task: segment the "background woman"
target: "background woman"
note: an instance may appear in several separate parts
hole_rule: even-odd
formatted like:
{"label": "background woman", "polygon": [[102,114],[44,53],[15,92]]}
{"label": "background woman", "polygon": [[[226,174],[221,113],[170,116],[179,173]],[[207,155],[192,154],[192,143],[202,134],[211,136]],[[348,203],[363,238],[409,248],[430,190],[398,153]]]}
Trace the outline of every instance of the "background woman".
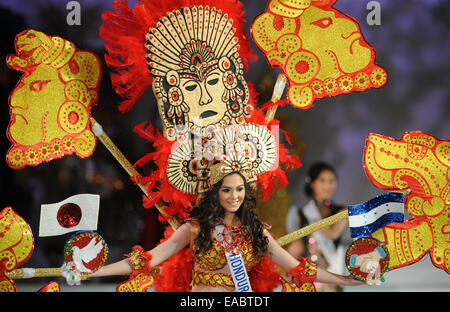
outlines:
{"label": "background woman", "polygon": [[[294,205],[289,210],[287,215],[286,226],[289,233],[337,213],[346,208],[336,204],[331,201],[337,186],[337,176],[333,167],[325,162],[317,162],[310,166],[306,180],[305,189],[305,194],[311,199],[304,207],[300,208]],[[288,252],[295,257],[311,257],[313,261],[317,262],[319,266],[338,274],[343,274],[345,269],[344,261],[346,248],[342,243],[343,239],[343,235],[348,225],[348,220],[343,220],[312,234],[310,237],[306,237],[292,242],[287,248]],[[324,286],[316,284],[317,289],[327,291],[340,290],[335,287]]]}

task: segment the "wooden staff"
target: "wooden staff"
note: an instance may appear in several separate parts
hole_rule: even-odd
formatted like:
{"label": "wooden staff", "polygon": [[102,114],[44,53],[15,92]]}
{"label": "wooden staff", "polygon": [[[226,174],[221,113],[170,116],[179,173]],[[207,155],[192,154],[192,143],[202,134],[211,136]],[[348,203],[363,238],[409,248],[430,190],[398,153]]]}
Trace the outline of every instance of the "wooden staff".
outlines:
{"label": "wooden staff", "polygon": [[[93,118],[91,116],[91,124],[93,133],[94,133],[110,152],[130,176],[130,177],[135,178],[139,177],[140,175],[137,171],[131,164],[128,160],[117,147],[103,130],[102,126]],[[164,210],[164,204],[160,201],[154,205],[163,216],[168,217]],[[178,220],[173,217],[168,218],[168,222],[174,229],[178,228],[180,224]],[[137,183],[137,184],[146,196],[150,198],[147,188],[142,183]]]}
{"label": "wooden staff", "polygon": [[[273,94],[271,100],[274,103],[281,99],[282,96],[286,85],[287,83],[287,77],[282,73],[280,73],[277,78],[277,80],[274,86]],[[265,116],[266,122],[269,122],[273,120],[278,106],[276,105],[272,105],[267,111]]]}
{"label": "wooden staff", "polygon": [[348,218],[348,210],[344,210],[329,217],[320,220],[315,223],[311,224],[291,233],[288,234],[278,239],[277,242],[281,247],[301,238],[309,235],[324,228],[346,219]]}
{"label": "wooden staff", "polygon": [[[326,218],[320,220],[314,223],[304,227],[298,230],[285,235],[278,239],[277,242],[281,247],[301,238],[309,235],[324,228],[346,219],[349,217],[348,212],[348,208],[336,214]],[[396,193],[402,193],[406,197],[410,192],[410,188],[405,190],[395,191],[390,191]]]}
{"label": "wooden staff", "polygon": [[[6,276],[12,280],[19,279],[23,279],[41,277],[60,277],[64,276],[61,268],[20,268],[22,269],[17,269],[9,272],[5,272]],[[151,273],[158,274],[160,273],[160,268],[156,267],[151,269]],[[87,280],[89,275],[84,274],[81,274],[80,277],[81,280]]]}
{"label": "wooden staff", "polygon": [[[348,218],[348,211],[346,210],[339,213],[302,228],[298,230],[288,234],[278,239],[277,242],[281,247],[319,230],[332,225],[338,222]],[[285,88],[287,84],[287,77],[282,73],[280,73],[275,84],[271,101],[275,103],[276,101],[280,100]],[[267,123],[274,119],[275,115],[278,105],[272,105],[267,111],[265,117]]]}

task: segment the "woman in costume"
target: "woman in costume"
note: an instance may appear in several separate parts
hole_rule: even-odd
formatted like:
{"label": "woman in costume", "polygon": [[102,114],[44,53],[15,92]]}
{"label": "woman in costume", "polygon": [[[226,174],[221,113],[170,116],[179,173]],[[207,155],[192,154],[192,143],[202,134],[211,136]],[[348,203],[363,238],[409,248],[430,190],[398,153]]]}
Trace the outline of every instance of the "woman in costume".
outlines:
{"label": "woman in costume", "polygon": [[[274,240],[263,223],[255,215],[256,198],[251,184],[247,183],[245,171],[226,173],[221,169],[222,163],[214,165],[211,170],[211,190],[205,193],[200,199],[190,218],[183,224],[166,240],[151,250],[143,252],[142,248],[135,247],[133,252],[124,260],[108,265],[93,273],[90,277],[134,274],[135,269],[141,270],[144,262],[147,272],[175,255],[174,259],[170,259],[167,266],[163,265],[160,274],[155,276],[155,289],[165,291],[185,290],[189,291],[272,291],[281,284],[284,290],[313,291],[312,281],[346,286],[359,285],[363,283],[348,276],[337,275],[319,268],[311,261],[304,258],[295,259]],[[245,265],[245,271],[248,275],[247,280],[241,269],[234,277],[232,273],[239,264],[240,258]],[[286,272],[291,281],[286,281],[278,274],[274,264]],[[251,281],[247,286],[246,281]],[[184,281],[186,285],[180,285]]]}
{"label": "woman in costume", "polygon": [[[289,209],[286,222],[286,227],[288,232],[293,232],[303,227],[340,212],[344,207],[337,205],[331,201],[337,186],[337,177],[334,168],[330,165],[324,162],[316,162],[309,168],[304,191],[310,199],[308,203],[300,209],[294,205]],[[345,266],[344,260],[346,248],[342,243],[344,232],[348,225],[348,221],[344,220],[325,228],[315,233],[311,236],[300,239],[293,242],[286,249],[295,257],[310,257],[317,262],[320,267],[325,267],[330,271],[339,274],[343,274]],[[324,285],[324,287],[317,287],[319,291],[322,288],[327,291],[339,290],[337,287],[329,287],[329,285]]]}
{"label": "woman in costume", "polygon": [[[156,291],[254,290],[259,291],[270,291],[282,284],[283,290],[314,290],[312,280],[348,285],[358,283],[349,278],[315,270],[316,265],[304,259],[296,260],[278,245],[254,215],[255,195],[246,185],[245,197],[233,213],[227,215],[225,207],[210,199],[222,194],[223,185],[227,180],[218,179],[208,162],[216,147],[225,148],[235,145],[234,138],[237,132],[230,129],[231,126],[240,126],[245,138],[243,145],[251,158],[249,168],[257,168],[259,172],[248,174],[248,182],[256,182],[267,195],[273,190],[274,177],[281,183],[286,181],[284,171],[272,162],[277,160],[291,168],[300,166],[272,136],[261,110],[256,108],[256,93],[253,86],[245,80],[244,74],[252,57],[251,48],[244,29],[244,14],[242,2],[235,0],[199,0],[193,1],[181,0],[166,2],[143,0],[131,10],[126,1],[113,1],[114,10],[105,12],[102,17],[105,23],[99,31],[108,53],[105,57],[106,63],[117,71],[111,75],[114,89],[125,98],[120,107],[121,112],[129,111],[150,84],[155,95],[163,126],[162,135],[151,126],[146,129],[140,124],[136,129],[139,134],[150,141],[159,152],[145,155],[137,164],[141,166],[152,160],[158,168],[148,177],[140,178],[148,185],[149,195],[144,200],[144,206],[150,208],[160,200],[166,203],[164,210],[167,215],[185,220],[173,233],[168,230],[166,241],[146,253],[138,246],[123,260],[105,267],[90,276],[131,274],[128,286],[144,277],[147,286],[154,281],[150,269],[162,264],[160,274],[153,275]],[[291,276],[295,283],[291,284],[281,279],[275,264]],[[238,267],[238,263],[245,262],[247,268],[232,275],[227,262]],[[223,127],[228,128],[222,136],[215,133]],[[195,200],[199,205],[192,209]]]}

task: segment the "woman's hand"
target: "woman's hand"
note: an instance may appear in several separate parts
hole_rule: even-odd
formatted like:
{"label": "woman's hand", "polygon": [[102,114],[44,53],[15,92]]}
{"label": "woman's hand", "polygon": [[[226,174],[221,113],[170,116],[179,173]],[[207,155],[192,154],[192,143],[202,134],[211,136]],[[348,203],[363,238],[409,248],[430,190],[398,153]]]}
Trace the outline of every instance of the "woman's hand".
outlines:
{"label": "woman's hand", "polygon": [[357,286],[365,284],[365,282],[354,279],[351,275],[345,276],[332,273],[318,267],[317,272],[316,279],[315,281],[317,282],[343,286]]}
{"label": "woman's hand", "polygon": [[365,284],[365,283],[366,282],[355,279],[352,275],[347,275],[349,276],[342,276],[343,282],[341,285],[344,286],[357,286]]}

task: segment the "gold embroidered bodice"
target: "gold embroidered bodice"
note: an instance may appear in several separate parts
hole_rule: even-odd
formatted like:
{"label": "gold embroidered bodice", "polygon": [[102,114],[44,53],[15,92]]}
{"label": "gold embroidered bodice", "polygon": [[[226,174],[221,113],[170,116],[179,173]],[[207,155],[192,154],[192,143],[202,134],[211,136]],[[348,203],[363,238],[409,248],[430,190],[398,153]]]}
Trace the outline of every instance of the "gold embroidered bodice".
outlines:
{"label": "gold embroidered bodice", "polygon": [[[208,251],[199,253],[196,258],[196,262],[201,269],[208,271],[214,271],[222,269],[227,263],[227,259],[225,254],[225,250],[223,246],[213,235],[213,245]],[[241,226],[233,227],[226,226],[232,231],[239,250],[242,255],[247,272],[248,272],[256,265],[260,262],[261,258],[257,256],[254,252],[253,246],[247,237],[244,233]],[[196,246],[192,244],[193,251],[195,252]]]}

